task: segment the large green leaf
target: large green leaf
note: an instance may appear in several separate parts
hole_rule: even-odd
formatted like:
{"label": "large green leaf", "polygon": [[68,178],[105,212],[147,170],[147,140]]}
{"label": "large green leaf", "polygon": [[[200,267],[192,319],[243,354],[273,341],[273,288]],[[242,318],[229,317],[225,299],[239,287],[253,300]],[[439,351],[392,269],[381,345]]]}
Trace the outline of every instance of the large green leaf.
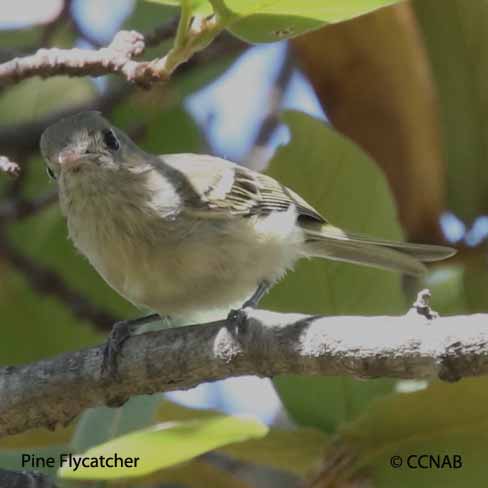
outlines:
{"label": "large green leaf", "polygon": [[488,69],[488,46],[486,34],[488,30],[488,3],[484,1],[443,0],[441,8],[438,0],[415,0],[413,4],[424,36],[438,89],[439,105],[442,117],[443,137],[448,164],[448,208],[465,220],[469,222],[488,210],[488,166],[486,162],[488,151],[488,106],[486,102],[486,89]]}
{"label": "large green leaf", "polygon": [[[303,196],[334,224],[349,230],[390,238],[402,238],[391,195],[383,176],[373,162],[355,145],[314,118],[298,112],[288,112],[283,117],[291,132],[291,142],[278,150],[270,165],[268,173]],[[330,315],[345,314],[391,314],[405,312],[405,304],[398,274],[336,262],[314,260],[299,263],[295,271],[275,287],[262,306],[285,312],[299,312]],[[386,380],[360,381],[348,378],[294,377],[275,378],[275,384],[287,409],[294,419],[304,425],[313,426],[332,431],[342,422],[356,416],[372,398],[390,392],[392,383]]]}
{"label": "large green leaf", "polygon": [[[256,438],[219,448],[218,451],[226,455],[244,462],[262,465],[281,470],[290,472],[299,476],[304,476],[318,463],[320,456],[328,441],[328,436],[316,429],[302,428],[285,430],[276,428],[271,428],[267,436],[263,438]],[[219,412],[212,410],[197,410],[166,401],[161,403],[156,413],[157,422],[185,421],[195,418],[211,418],[221,416]]]}
{"label": "large green leaf", "polygon": [[114,456],[115,452],[120,457],[138,457],[137,466],[112,469],[97,467],[80,468],[76,470],[67,466],[59,469],[59,476],[63,478],[76,479],[115,479],[129,477],[143,476],[155,471],[187,461],[199,455],[222,446],[232,443],[265,436],[268,430],[266,426],[255,420],[247,418],[231,417],[222,415],[217,417],[170,422],[164,423],[120,437],[111,441],[86,451],[82,456],[90,458],[102,456]]}
{"label": "large green leaf", "polygon": [[[326,24],[341,22],[383,7],[397,3],[398,0],[303,0],[299,2],[292,0],[209,0],[225,20],[227,27],[232,33],[246,41],[253,43],[266,42],[273,42],[297,36],[311,30],[317,29]],[[205,3],[200,0],[193,1],[195,10],[201,11],[206,8]],[[180,2],[174,0],[150,0],[163,4],[176,5]]]}
{"label": "large green leaf", "polygon": [[247,0],[225,0],[225,4],[231,13],[232,19],[229,29],[232,33],[249,42],[272,42],[297,36],[309,31],[318,29],[324,25],[344,21],[397,2],[399,0],[303,0],[299,2],[292,0],[263,0],[251,2]]}
{"label": "large green leaf", "polygon": [[[428,389],[413,393],[392,395],[379,400],[358,419],[341,429],[339,439],[350,453],[349,462],[344,464],[336,475],[342,481],[366,474],[371,478],[375,487],[399,487],[424,486],[452,488],[471,486],[485,486],[488,475],[488,466],[486,462],[488,437],[488,391],[486,378],[464,379],[457,384],[434,383]],[[448,454],[453,465],[453,455],[461,456],[462,468],[424,469],[408,467],[408,462],[414,466],[418,465],[418,455],[440,456],[441,462]],[[401,468],[393,469],[390,464],[391,456],[399,456],[403,463]],[[326,453],[326,459],[333,455],[340,442]],[[420,462],[427,463],[425,458]]]}

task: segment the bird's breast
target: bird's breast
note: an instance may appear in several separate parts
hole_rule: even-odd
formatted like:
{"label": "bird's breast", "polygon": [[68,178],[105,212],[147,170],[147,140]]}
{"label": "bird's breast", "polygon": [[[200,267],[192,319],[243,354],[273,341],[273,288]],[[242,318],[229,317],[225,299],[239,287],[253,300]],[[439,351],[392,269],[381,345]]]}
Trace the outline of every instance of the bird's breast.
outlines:
{"label": "bird's breast", "polygon": [[191,217],[183,212],[172,218],[163,218],[141,200],[105,192],[80,200],[72,195],[63,204],[70,236],[76,246],[112,287],[135,305],[146,307],[165,315],[185,316],[194,312],[216,308],[224,309],[238,304],[251,294],[261,280],[276,281],[299,257],[299,245],[303,238],[296,228],[294,215],[283,213],[264,218],[254,217],[249,218],[211,219]]}

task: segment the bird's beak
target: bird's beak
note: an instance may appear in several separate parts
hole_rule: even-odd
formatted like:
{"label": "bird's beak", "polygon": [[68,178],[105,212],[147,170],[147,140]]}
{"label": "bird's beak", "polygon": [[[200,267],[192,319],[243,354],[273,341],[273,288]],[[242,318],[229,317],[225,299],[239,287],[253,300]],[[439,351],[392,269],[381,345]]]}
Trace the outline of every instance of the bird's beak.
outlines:
{"label": "bird's beak", "polygon": [[66,148],[59,153],[58,158],[58,162],[62,168],[67,169],[72,169],[77,167],[81,164],[83,159],[86,159],[83,154],[76,150],[72,148]]}

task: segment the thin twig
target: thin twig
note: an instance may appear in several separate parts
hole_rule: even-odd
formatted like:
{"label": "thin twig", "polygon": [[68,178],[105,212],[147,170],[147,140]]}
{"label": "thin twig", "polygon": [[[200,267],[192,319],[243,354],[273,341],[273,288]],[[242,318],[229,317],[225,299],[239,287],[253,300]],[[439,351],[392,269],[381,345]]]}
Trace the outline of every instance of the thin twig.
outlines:
{"label": "thin twig", "polygon": [[134,31],[119,31],[108,47],[97,50],[92,50],[75,48],[71,49],[61,49],[55,48],[38,50],[35,54],[21,58],[16,58],[0,66],[0,83],[4,84],[15,83],[27,78],[38,76],[45,78],[57,75],[80,76],[98,76],[110,73],[121,73],[129,80],[133,80],[138,63],[131,60],[135,56],[140,55],[144,49],[144,39],[142,35]]}
{"label": "thin twig", "polygon": [[293,74],[293,71],[295,66],[289,49],[287,48],[282,64],[270,91],[267,110],[253,144],[252,148],[244,159],[244,164],[249,167],[256,170],[262,170],[267,158],[267,150],[269,142],[279,124],[279,110],[286,90]]}
{"label": "thin twig", "polygon": [[192,55],[206,47],[223,29],[223,25],[217,21],[216,16],[209,19],[202,19],[198,22],[193,22],[191,27],[185,34],[185,40],[174,46],[164,57],[149,61],[136,61],[132,59],[142,54],[146,46],[144,36],[136,31],[121,31],[117,33],[109,46],[96,50],[80,49],[76,48],[70,49],[41,49],[33,55],[14,59],[0,65],[0,86],[15,83],[21,80],[35,76],[45,78],[57,75],[80,76],[99,76],[109,74],[118,74],[130,81],[146,87],[154,82],[167,80],[178,66],[187,61]]}
{"label": "thin twig", "polygon": [[414,309],[401,317],[316,317],[297,314],[282,314],[261,310],[246,310],[238,324],[223,321],[186,327],[168,329],[133,336],[126,342],[119,358],[117,381],[101,375],[103,352],[102,346],[69,353],[27,365],[0,369],[0,435],[15,434],[35,427],[65,425],[87,408],[101,405],[120,406],[132,395],[187,389],[204,382],[245,375],[268,377],[284,374],[349,376],[365,378],[440,378],[451,382],[462,377],[488,375],[488,315],[454,316],[429,320]]}

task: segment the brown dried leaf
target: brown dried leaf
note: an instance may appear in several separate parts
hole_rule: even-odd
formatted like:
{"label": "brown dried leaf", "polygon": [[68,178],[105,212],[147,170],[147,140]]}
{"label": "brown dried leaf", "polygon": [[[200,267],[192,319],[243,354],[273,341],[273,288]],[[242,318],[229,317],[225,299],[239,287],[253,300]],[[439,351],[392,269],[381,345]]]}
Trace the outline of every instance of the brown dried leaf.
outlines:
{"label": "brown dried leaf", "polygon": [[445,164],[441,150],[439,124],[436,99],[429,65],[412,10],[407,2],[350,21],[327,27],[293,40],[293,46],[303,70],[310,80],[332,124],[360,145],[375,159],[385,172],[397,201],[401,221],[409,238],[422,241],[433,241],[441,239],[438,227],[438,218],[445,205]]}

